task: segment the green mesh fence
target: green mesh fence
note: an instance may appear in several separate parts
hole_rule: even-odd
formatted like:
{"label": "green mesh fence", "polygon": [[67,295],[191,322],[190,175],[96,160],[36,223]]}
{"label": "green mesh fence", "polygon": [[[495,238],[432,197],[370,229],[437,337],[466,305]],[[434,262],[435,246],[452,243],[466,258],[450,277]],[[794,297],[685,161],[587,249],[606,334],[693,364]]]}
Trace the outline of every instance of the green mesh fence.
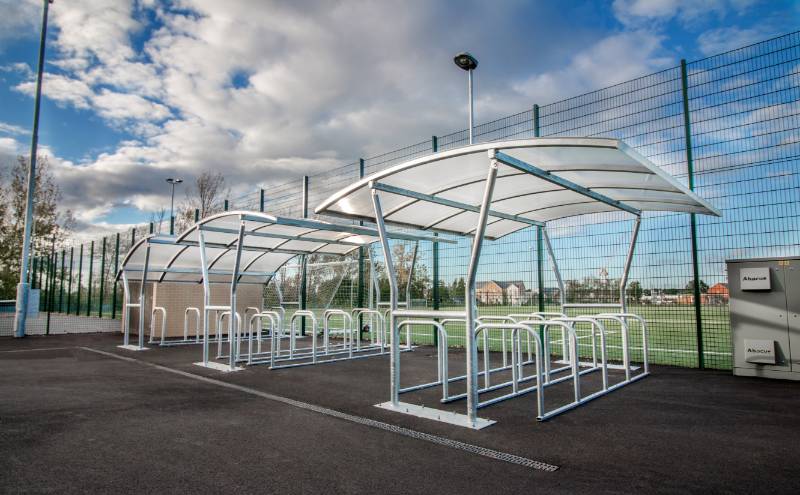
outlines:
{"label": "green mesh fence", "polygon": [[[731,368],[731,351],[725,259],[731,258],[800,255],[800,161],[800,104],[800,31],[550,104],[535,105],[519,113],[476,126],[476,142],[543,136],[615,137],[622,140],[722,210],[723,218],[664,213],[644,215],[626,297],[630,310],[648,319],[651,362],[692,367]],[[36,257],[32,275],[34,286],[42,288],[41,309],[99,316],[120,316],[121,288],[114,281],[115,264],[132,244],[151,230],[147,225],[121,235],[118,249],[114,235],[106,237],[106,257],[100,240]],[[583,303],[618,302],[620,281],[633,221],[619,212],[563,219],[547,226],[565,282],[567,302]],[[485,245],[478,277],[479,312],[485,316],[558,310],[559,292],[536,229],[527,229]],[[311,256],[307,261],[305,302],[301,302],[302,263],[290,262],[265,289],[265,308],[284,302],[288,315],[303,305],[321,315],[325,308],[351,308],[389,299],[381,252],[373,246],[340,259]],[[456,244],[419,243],[410,293],[411,305],[438,309],[463,308],[463,278],[469,258],[469,241],[442,235]],[[306,196],[309,217],[323,199],[362,176],[420,156],[465,145],[468,131],[460,130],[310,176]],[[304,214],[303,180],[294,180],[215,204],[214,211],[242,209],[296,217]],[[413,242],[391,242],[398,259],[401,301],[405,301]],[[617,359],[621,351],[619,329],[610,324],[609,353]],[[414,327],[413,340],[420,345],[436,342],[430,328]],[[451,345],[464,345],[463,326],[449,325]],[[633,360],[641,360],[641,341],[637,331],[632,333]],[[504,337],[500,331],[490,334],[489,345],[501,349]],[[554,348],[558,353],[560,336],[553,335]]]}

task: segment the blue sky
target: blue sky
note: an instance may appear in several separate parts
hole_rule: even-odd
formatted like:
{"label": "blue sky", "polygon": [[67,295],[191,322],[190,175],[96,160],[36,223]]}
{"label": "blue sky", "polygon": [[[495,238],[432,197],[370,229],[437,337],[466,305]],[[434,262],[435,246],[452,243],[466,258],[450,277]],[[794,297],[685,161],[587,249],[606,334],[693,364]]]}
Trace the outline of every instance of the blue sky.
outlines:
{"label": "blue sky", "polygon": [[[186,0],[174,3],[151,0],[58,0],[52,5],[40,133],[40,141],[64,189],[64,204],[76,212],[81,233],[90,235],[148,220],[151,212],[169,205],[169,190],[163,178],[178,175],[190,181],[204,170],[224,172],[233,196],[389,150],[464,127],[464,80],[451,61],[453,53],[467,49],[478,57],[476,116],[478,123],[527,109],[534,102],[543,104],[676,65],[681,58],[695,59],[797,29],[798,2],[741,0],[620,0],[605,2],[500,1],[496,2],[404,2],[399,10],[396,3],[307,1],[293,2]],[[0,0],[0,58],[0,164],[28,150],[41,1]]]}

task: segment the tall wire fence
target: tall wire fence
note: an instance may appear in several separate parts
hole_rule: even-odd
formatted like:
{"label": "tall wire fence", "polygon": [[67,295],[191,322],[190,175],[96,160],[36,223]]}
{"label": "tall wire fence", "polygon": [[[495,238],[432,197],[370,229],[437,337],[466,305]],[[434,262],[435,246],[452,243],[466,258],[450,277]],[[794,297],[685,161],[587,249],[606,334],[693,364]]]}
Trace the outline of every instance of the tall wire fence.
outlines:
{"label": "tall wire fence", "polygon": [[[721,218],[669,213],[647,213],[643,218],[638,246],[630,275],[627,295],[630,309],[646,317],[651,333],[651,362],[692,367],[731,368],[731,351],[725,259],[735,258],[800,255],[800,104],[800,31],[789,34],[546,105],[534,105],[525,111],[476,126],[476,142],[542,136],[618,137],[724,212]],[[35,257],[31,274],[33,286],[43,289],[40,309],[99,317],[119,317],[122,304],[121,288],[113,280],[120,262],[132,243],[155,230],[153,224]],[[612,302],[618,299],[617,288],[633,223],[623,213],[603,213],[559,220],[548,226],[565,282],[568,302]],[[486,243],[479,271],[479,305],[483,315],[555,309],[560,295],[535,227]],[[385,154],[359,160],[313,176],[273,186],[225,202],[220,209],[260,210],[279,215],[301,216],[332,193],[363,176],[416,157],[465,145],[469,138],[466,129],[426,140]],[[442,309],[463,304],[463,277],[469,257],[468,241],[452,238],[456,244],[420,243],[412,292],[414,303]],[[315,288],[306,303],[314,307],[364,305],[369,284],[387,300],[388,287],[380,269],[382,260],[378,250],[363,251],[344,269],[325,279],[326,290]],[[411,242],[396,242],[394,249],[407,253],[414,247]],[[421,344],[434,341],[429,331],[414,336]],[[373,278],[369,255],[378,268]]]}

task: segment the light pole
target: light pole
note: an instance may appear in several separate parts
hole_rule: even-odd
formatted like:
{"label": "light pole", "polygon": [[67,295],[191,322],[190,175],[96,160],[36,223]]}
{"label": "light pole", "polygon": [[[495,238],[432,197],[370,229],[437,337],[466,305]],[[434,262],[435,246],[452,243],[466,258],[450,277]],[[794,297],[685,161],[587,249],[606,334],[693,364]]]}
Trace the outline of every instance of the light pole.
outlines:
{"label": "light pole", "polygon": [[28,180],[26,210],[19,282],[17,288],[15,314],[15,327],[14,336],[20,338],[25,336],[26,321],[28,309],[29,285],[27,281],[27,275],[31,243],[31,233],[33,221],[33,205],[35,194],[36,163],[38,146],[38,129],[40,109],[40,104],[45,54],[46,36],[49,6],[54,0],[43,0],[43,9],[39,51],[37,79],[34,107],[34,111]]}
{"label": "light pole", "polygon": [[468,72],[468,108],[469,130],[469,144],[473,144],[473,71],[478,65],[477,59],[468,52],[462,52],[454,57],[454,63],[460,68]]}
{"label": "light pole", "polygon": [[174,199],[175,185],[183,182],[183,180],[179,178],[169,178],[165,181],[170,184],[171,184],[172,188],[171,195],[170,220],[170,235],[174,235]]}

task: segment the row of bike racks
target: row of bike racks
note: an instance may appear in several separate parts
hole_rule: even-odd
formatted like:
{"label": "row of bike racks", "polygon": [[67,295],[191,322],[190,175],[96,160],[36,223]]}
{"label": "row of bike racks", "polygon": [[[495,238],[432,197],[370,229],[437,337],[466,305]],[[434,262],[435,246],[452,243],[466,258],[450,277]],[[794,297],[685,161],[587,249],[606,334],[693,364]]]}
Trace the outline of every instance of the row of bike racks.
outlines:
{"label": "row of bike racks", "polygon": [[[476,403],[478,409],[536,391],[537,395],[537,420],[546,420],[649,375],[647,326],[643,318],[635,314],[622,312],[570,317],[560,313],[538,313],[478,318],[474,333],[477,340],[481,335],[483,344],[483,369],[476,374],[483,377],[483,387],[479,387],[478,394],[484,394],[511,387],[511,392]],[[466,398],[466,393],[449,395],[449,384],[467,379],[467,374],[449,377],[447,324],[464,324],[464,318],[446,318],[439,321],[428,319],[405,319],[398,323],[398,329],[419,325],[433,326],[439,337],[437,349],[437,380],[397,389],[400,394],[441,386],[443,403],[453,402]],[[607,333],[604,321],[617,323],[621,328],[623,380],[609,385],[607,345]],[[547,412],[544,408],[544,388],[572,380],[574,401]],[[641,330],[642,350],[642,371],[633,376],[630,360],[630,322],[637,322]],[[568,366],[552,368],[550,331],[554,328],[561,331],[562,355]],[[502,365],[492,369],[489,358],[491,350],[489,330],[500,330],[503,339],[501,347]],[[580,377],[596,371],[601,373],[601,389],[591,394],[582,395]],[[591,344],[591,363],[580,363],[579,332],[587,328],[590,332]],[[510,370],[512,378],[499,383],[491,383],[491,374]],[[525,376],[525,366],[534,365],[534,373]],[[523,386],[530,382],[534,385]]]}
{"label": "row of bike racks", "polygon": [[[351,313],[338,309],[330,309],[323,312],[322,325],[314,312],[306,310],[297,310],[288,320],[288,347],[284,344],[287,332],[284,328],[284,312],[272,311],[256,312],[251,315],[244,331],[240,321],[236,328],[232,350],[235,354],[233,362],[251,365],[268,364],[273,369],[303,366],[379,355],[387,352],[385,321],[380,311],[364,308],[356,308]],[[301,334],[299,326],[302,317],[310,320],[310,345],[299,347],[296,340]],[[369,342],[362,342],[360,328],[356,324],[360,318],[369,318],[374,324],[370,325]],[[266,319],[270,340],[270,349],[265,351],[262,347],[263,328]],[[223,337],[219,333],[216,337],[218,344],[218,360],[230,356],[222,353]],[[231,316],[229,310],[218,314],[217,328],[222,328],[223,318]],[[241,352],[241,343],[243,339],[249,341],[246,355]],[[410,342],[411,333],[406,335]],[[412,348],[406,345],[406,350]]]}

